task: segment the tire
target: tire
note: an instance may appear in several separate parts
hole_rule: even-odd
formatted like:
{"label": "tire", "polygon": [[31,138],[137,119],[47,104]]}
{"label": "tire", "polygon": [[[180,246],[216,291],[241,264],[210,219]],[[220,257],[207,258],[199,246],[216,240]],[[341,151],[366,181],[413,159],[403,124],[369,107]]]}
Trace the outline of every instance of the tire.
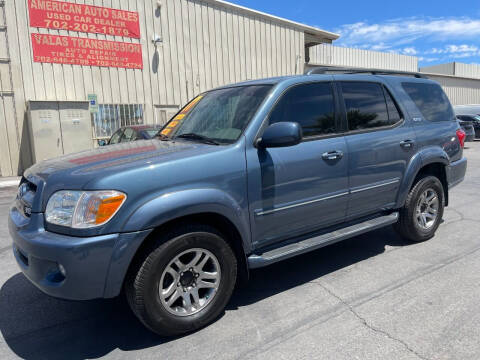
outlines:
{"label": "tire", "polygon": [[[408,194],[404,207],[400,209],[399,220],[394,226],[397,232],[403,237],[414,242],[420,242],[425,241],[433,237],[440,223],[443,216],[445,201],[444,190],[442,184],[438,178],[434,176],[425,176],[416,182]],[[430,216],[434,215],[433,207],[434,200],[433,196],[437,198],[436,209],[436,213],[433,220]],[[426,204],[431,201],[430,205]]]}
{"label": "tire", "polygon": [[164,236],[159,237],[154,245],[139,258],[129,271],[125,284],[125,291],[129,305],[134,313],[145,326],[157,334],[165,336],[176,336],[197,330],[214,321],[224,310],[231,296],[236,282],[237,272],[237,261],[234,253],[222,235],[213,227],[202,225],[189,224],[180,226]]}

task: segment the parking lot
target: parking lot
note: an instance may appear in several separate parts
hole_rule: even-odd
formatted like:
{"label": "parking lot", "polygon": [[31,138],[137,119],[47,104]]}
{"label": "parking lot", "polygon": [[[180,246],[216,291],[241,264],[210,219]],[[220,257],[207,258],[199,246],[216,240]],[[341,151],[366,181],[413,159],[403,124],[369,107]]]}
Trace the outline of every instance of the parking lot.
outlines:
{"label": "parking lot", "polygon": [[13,187],[0,188],[0,358],[52,359],[115,358],[155,359],[260,358],[291,359],[476,359],[480,358],[480,251],[478,211],[480,199],[480,142],[469,143],[465,153],[469,161],[467,176],[464,182],[452,190],[449,206],[435,238],[425,243],[411,244],[404,242],[390,227],[366,234],[266,268],[253,271],[249,285],[236,291],[224,315],[214,324],[194,334],[174,339],[161,338],[144,329],[132,315],[123,299],[72,302],[59,300],[46,296],[29,283],[19,271],[11,251],[7,225],[8,207],[17,190]]}

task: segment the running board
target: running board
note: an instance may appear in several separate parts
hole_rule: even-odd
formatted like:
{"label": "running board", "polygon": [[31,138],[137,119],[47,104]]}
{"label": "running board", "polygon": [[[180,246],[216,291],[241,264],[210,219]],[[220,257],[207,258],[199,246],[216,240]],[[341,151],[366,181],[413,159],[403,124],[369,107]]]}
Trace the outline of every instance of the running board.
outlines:
{"label": "running board", "polygon": [[277,248],[265,252],[261,254],[253,254],[248,257],[248,263],[250,268],[257,268],[266,266],[282,260],[302,254],[358,235],[392,224],[397,222],[399,214],[396,212],[388,215],[379,217],[340,229],[332,232],[309,238]]}

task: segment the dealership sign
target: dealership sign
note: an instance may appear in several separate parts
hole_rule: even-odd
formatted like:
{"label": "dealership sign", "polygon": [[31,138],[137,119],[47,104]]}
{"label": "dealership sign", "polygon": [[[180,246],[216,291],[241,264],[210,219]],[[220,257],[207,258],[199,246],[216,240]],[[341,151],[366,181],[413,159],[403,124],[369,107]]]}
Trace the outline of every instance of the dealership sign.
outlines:
{"label": "dealership sign", "polygon": [[95,6],[58,1],[48,0],[29,0],[30,26],[35,27],[63,30],[80,32],[95,33],[125,37],[140,38],[140,33],[139,16],[138,12],[127,11]]}
{"label": "dealership sign", "polygon": [[34,58],[34,62],[69,64],[76,65],[143,69],[141,44],[110,41],[93,39],[43,34],[31,34],[31,38]]}

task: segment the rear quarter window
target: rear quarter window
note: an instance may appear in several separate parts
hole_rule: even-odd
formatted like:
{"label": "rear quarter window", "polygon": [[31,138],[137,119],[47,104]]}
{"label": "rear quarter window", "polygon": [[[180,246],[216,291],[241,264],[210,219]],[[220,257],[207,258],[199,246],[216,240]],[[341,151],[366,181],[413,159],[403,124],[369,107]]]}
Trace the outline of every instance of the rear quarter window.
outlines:
{"label": "rear quarter window", "polygon": [[451,105],[447,97],[442,89],[438,84],[428,83],[419,83],[405,82],[401,85],[411,99],[415,104],[426,120],[434,122],[455,120],[455,116]]}

